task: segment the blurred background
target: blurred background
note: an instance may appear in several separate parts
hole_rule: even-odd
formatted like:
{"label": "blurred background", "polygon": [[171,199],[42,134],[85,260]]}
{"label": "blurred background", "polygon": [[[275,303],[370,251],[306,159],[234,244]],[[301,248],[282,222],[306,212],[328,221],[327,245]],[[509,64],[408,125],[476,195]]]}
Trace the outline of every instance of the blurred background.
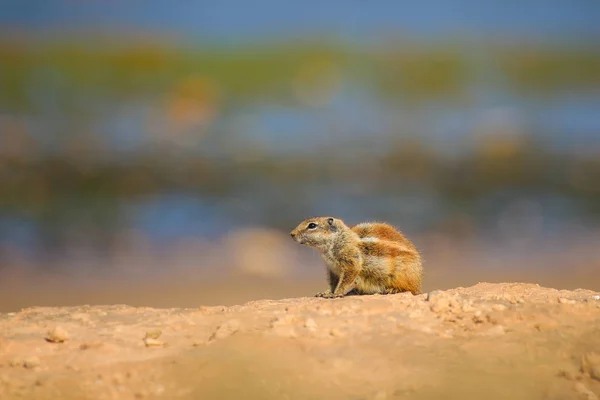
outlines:
{"label": "blurred background", "polygon": [[593,0],[553,1],[548,0],[306,1],[200,1],[0,0],[0,312],[30,305],[106,303],[159,306],[196,306],[202,304],[229,304],[252,299],[311,295],[325,286],[324,266],[317,252],[294,243],[287,233],[301,220],[313,215],[334,215],[351,224],[367,220],[386,220],[403,230],[423,252],[426,271],[425,290],[471,285],[480,281],[527,281],[555,287],[600,289],[600,2]]}

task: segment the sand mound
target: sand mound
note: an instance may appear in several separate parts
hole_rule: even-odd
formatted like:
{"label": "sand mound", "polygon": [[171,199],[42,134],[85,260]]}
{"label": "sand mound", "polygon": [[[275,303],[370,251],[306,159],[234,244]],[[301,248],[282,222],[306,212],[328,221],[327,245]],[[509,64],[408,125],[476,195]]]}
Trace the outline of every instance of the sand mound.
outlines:
{"label": "sand mound", "polygon": [[472,399],[597,399],[600,395],[600,294],[587,290],[561,291],[530,284],[497,284],[481,283],[471,287],[432,292],[420,295],[354,296],[332,300],[312,298],[255,301],[232,307],[202,307],[191,309],[158,309],[123,306],[33,307],[16,313],[0,314],[0,399],[248,399]]}

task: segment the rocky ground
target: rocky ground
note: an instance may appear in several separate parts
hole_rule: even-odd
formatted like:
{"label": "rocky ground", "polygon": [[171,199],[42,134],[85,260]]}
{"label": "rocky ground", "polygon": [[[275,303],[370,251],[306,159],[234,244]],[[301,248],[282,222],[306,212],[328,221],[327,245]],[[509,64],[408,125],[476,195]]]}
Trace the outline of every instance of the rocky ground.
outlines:
{"label": "rocky ground", "polygon": [[587,290],[561,291],[532,284],[499,284],[481,283],[471,287],[432,292],[420,295],[352,296],[341,299],[298,298],[255,301],[231,307],[218,306],[181,309],[161,309],[125,306],[31,307],[15,313],[0,313],[0,399],[269,399],[507,399],[600,399],[600,294]]}

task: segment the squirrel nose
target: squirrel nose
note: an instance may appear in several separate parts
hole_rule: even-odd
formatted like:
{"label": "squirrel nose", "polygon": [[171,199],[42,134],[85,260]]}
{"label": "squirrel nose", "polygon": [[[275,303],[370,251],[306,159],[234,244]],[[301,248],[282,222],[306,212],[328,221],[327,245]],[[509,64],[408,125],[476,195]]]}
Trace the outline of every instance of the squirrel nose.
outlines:
{"label": "squirrel nose", "polygon": [[293,232],[290,233],[290,234],[292,238],[295,238],[296,234]]}

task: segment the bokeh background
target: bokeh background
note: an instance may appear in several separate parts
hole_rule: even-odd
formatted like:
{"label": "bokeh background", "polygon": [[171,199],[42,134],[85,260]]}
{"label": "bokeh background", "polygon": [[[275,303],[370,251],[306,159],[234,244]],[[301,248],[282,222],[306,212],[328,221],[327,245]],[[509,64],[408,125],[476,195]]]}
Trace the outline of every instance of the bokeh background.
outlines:
{"label": "bokeh background", "polygon": [[250,299],[311,295],[325,285],[323,264],[316,252],[293,243],[287,233],[301,220],[312,215],[335,215],[351,224],[366,220],[385,220],[401,228],[422,250],[426,263],[425,290],[469,285],[482,281],[527,281],[563,288],[600,288],[600,2],[593,0],[552,1],[548,0],[294,1],[45,0],[0,0],[0,310],[35,305],[114,303],[159,306],[195,306],[201,304],[229,304]]}

